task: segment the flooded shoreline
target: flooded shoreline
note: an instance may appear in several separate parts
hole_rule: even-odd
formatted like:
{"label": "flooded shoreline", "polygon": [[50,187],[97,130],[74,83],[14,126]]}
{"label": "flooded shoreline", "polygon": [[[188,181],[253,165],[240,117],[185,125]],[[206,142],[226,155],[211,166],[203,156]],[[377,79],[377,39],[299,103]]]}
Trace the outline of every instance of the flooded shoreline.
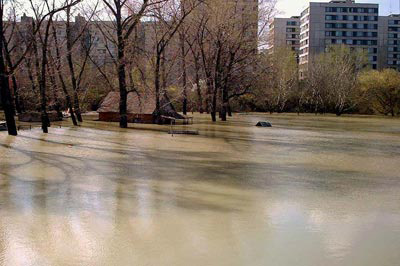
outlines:
{"label": "flooded shoreline", "polygon": [[[208,116],[196,116],[196,124],[190,127],[199,130],[200,136],[172,136],[167,134],[168,127],[148,125],[130,125],[131,129],[123,130],[105,123],[90,121],[80,128],[53,127],[45,137],[39,130],[22,131],[18,138],[0,135],[0,265],[231,265],[355,265],[396,265],[400,258],[400,120],[371,117],[336,117],[252,114],[238,115],[226,123],[210,124]],[[269,129],[253,127],[258,120],[270,120],[275,127]]]}

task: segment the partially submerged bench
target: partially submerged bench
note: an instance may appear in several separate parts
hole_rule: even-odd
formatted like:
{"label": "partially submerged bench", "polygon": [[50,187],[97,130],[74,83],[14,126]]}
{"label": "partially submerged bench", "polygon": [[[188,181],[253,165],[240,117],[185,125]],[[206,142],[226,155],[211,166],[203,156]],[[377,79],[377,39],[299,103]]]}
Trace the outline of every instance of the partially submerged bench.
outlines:
{"label": "partially submerged bench", "polygon": [[179,125],[188,125],[193,124],[193,117],[186,117],[183,119],[179,119],[172,117],[166,116],[162,116],[162,118],[168,121],[170,121],[170,129],[168,132],[168,134],[172,134],[172,135],[176,134],[193,135],[199,135],[199,132],[196,130],[185,130],[187,129],[174,130],[174,126]]}

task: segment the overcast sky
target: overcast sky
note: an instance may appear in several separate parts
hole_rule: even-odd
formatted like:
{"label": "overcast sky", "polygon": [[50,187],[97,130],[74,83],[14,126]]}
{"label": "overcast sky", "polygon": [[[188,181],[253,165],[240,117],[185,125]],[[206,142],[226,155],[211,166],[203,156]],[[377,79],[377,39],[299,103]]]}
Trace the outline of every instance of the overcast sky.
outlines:
{"label": "overcast sky", "polygon": [[[309,2],[329,2],[329,0],[278,0],[278,8],[282,13],[278,17],[294,16],[299,15],[304,8],[306,7]],[[380,4],[380,15],[387,15],[391,13],[400,14],[399,5],[399,0],[356,0],[356,2],[361,3],[376,3]]]}

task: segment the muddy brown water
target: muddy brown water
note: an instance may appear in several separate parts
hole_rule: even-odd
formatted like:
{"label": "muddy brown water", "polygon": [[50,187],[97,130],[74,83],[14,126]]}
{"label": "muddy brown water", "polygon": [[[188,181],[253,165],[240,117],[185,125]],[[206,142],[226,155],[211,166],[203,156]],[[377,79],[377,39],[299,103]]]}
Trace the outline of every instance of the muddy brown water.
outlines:
{"label": "muddy brown water", "polygon": [[[21,131],[17,139],[0,132],[0,265],[10,266],[51,265],[118,265],[265,266],[335,266],[400,266],[400,120],[370,117],[333,117],[251,114],[235,116],[229,123],[210,124],[207,116],[196,116],[196,124],[189,128],[199,130],[200,136],[172,136],[165,133],[168,127],[144,125],[136,125],[124,131],[114,125],[90,121],[80,128],[51,128],[48,135],[42,134],[39,129]],[[261,119],[273,122],[274,128],[258,128],[253,125]]]}

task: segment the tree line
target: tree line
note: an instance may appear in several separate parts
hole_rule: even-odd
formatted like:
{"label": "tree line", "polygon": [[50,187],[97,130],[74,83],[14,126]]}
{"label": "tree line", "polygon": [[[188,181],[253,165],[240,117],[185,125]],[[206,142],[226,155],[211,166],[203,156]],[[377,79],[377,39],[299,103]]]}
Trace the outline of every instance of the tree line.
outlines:
{"label": "tree line", "polygon": [[[165,104],[172,104],[186,115],[190,110],[209,114],[212,121],[226,121],[233,111],[304,112],[323,113],[332,112],[338,115],[345,113],[378,113],[394,115],[399,114],[399,74],[393,70],[376,71],[368,70],[367,57],[363,51],[353,50],[345,46],[332,46],[324,53],[318,56],[308,68],[304,77],[299,78],[299,68],[295,52],[286,47],[276,48],[273,53],[261,52],[267,43],[267,26],[276,13],[275,0],[263,0],[249,3],[242,0],[79,0],[30,0],[26,1],[0,0],[0,97],[10,135],[17,135],[14,114],[29,111],[40,112],[43,132],[47,133],[50,125],[49,110],[61,117],[62,111],[68,109],[72,124],[76,126],[83,121],[82,111],[95,110],[109,91],[119,91],[120,100],[118,104],[121,128],[128,127],[127,108],[128,93],[136,93],[139,97],[154,96],[156,119],[165,115]],[[22,17],[21,10],[28,13]]]}
{"label": "tree line", "polygon": [[[212,121],[217,121],[217,113],[224,122],[231,113],[231,102],[251,91],[256,80],[266,72],[258,58],[258,49],[266,26],[275,11],[275,0],[266,0],[244,5],[242,0],[181,0],[100,0],[96,1],[80,0],[32,0],[20,2],[16,0],[0,0],[0,54],[1,102],[10,135],[17,135],[14,114],[34,110],[40,112],[43,132],[47,134],[50,123],[48,112],[55,111],[60,117],[67,108],[74,126],[83,121],[81,111],[94,108],[109,91],[118,91],[120,96],[119,108],[121,128],[128,127],[127,112],[127,94],[136,93],[140,96],[150,93],[155,96],[155,116],[162,116],[165,102],[172,103],[186,114],[189,110],[209,113]],[[26,11],[28,15],[21,18],[21,10]],[[196,95],[195,99],[190,98],[192,91]]]}
{"label": "tree line", "polygon": [[271,112],[289,112],[322,114],[327,113],[333,113],[339,116],[346,113],[369,114],[379,114],[395,116],[400,114],[400,72],[394,69],[372,70],[368,63],[368,56],[364,50],[354,49],[344,45],[335,45],[327,48],[326,52],[319,55],[308,65],[303,77],[299,79],[299,66],[297,62],[296,53],[289,48],[281,47],[274,50],[273,54],[266,53],[259,55],[269,68],[267,72],[255,87],[253,92],[242,98],[238,101],[238,108],[245,110]]}

